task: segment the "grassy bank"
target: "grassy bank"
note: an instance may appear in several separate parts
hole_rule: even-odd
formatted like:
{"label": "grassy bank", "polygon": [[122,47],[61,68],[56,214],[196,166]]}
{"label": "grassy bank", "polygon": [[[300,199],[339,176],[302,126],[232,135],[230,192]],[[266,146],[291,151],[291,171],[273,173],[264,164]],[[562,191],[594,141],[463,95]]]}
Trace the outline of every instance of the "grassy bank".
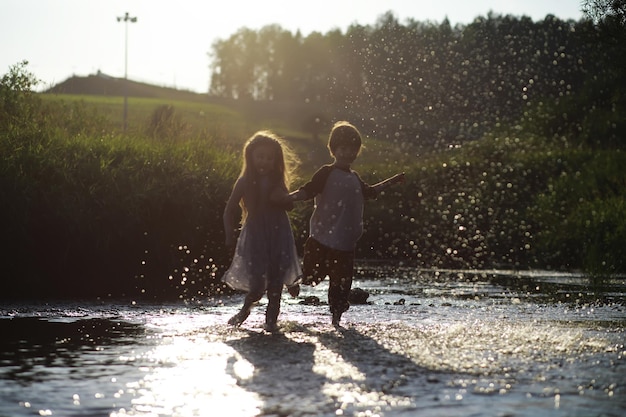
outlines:
{"label": "grassy bank", "polygon": [[[96,297],[121,296],[154,298],[203,296],[222,289],[218,280],[229,260],[223,242],[221,212],[240,167],[240,151],[243,141],[257,129],[270,128],[285,136],[303,161],[295,186],[302,184],[321,163],[330,161],[325,146],[325,133],[316,138],[300,130],[300,122],[259,112],[254,119],[245,115],[256,112],[208,102],[187,102],[130,98],[129,131],[121,132],[122,98],[30,94],[28,74],[17,71],[13,79],[3,78],[0,143],[0,224],[5,232],[0,239],[0,247],[6,260],[2,274],[2,295],[9,297]],[[369,183],[401,171],[407,172],[407,183],[392,189],[365,208],[366,231],[358,246],[358,257],[400,259],[418,266],[450,268],[552,268],[562,270],[586,269],[595,276],[625,272],[626,209],[624,203],[626,157],[620,148],[592,149],[582,139],[577,142],[562,135],[546,135],[534,123],[533,127],[510,127],[459,147],[425,153],[407,144],[367,138],[366,147],[354,166]],[[299,248],[305,239],[311,204],[301,203],[291,214]]]}
{"label": "grassy bank", "polygon": [[[160,143],[131,136],[66,135],[44,131],[33,126],[2,140],[2,154],[11,156],[3,159],[2,168],[2,200],[11,203],[5,206],[2,218],[4,225],[3,251],[12,260],[6,282],[11,292],[40,294],[81,295],[124,294],[166,291],[184,281],[184,276],[174,276],[171,283],[144,283],[141,278],[174,274],[187,260],[188,250],[197,251],[209,247],[219,250],[222,240],[219,222],[213,220],[221,217],[222,203],[230,190],[229,179],[234,178],[239,161],[237,155],[227,152],[205,140],[187,141],[183,144]],[[204,268],[214,262],[200,258]]]}

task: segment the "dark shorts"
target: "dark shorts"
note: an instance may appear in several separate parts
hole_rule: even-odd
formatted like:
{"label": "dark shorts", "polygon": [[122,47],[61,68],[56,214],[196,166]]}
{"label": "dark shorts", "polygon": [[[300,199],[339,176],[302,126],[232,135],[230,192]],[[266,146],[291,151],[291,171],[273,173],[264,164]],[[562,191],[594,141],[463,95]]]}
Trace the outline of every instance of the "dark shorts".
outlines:
{"label": "dark shorts", "polygon": [[304,246],[303,269],[303,284],[315,286],[325,279],[326,275],[330,278],[329,293],[329,304],[332,311],[341,313],[345,311],[349,308],[349,304],[348,299],[352,283],[354,263],[354,251],[343,251],[330,248],[320,243],[312,238],[308,238]]}
{"label": "dark shorts", "polygon": [[308,238],[304,246],[303,269],[303,283],[306,285],[316,285],[325,279],[326,276],[339,278],[352,277],[353,273],[354,259],[354,251],[343,251],[330,248],[320,243],[312,238]]}

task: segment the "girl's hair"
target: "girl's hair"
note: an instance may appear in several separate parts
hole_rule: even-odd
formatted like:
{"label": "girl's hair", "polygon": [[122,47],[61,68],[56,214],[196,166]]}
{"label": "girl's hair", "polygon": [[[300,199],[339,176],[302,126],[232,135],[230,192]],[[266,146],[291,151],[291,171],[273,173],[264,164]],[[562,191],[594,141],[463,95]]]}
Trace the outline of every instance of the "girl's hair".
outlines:
{"label": "girl's hair", "polygon": [[284,142],[279,136],[270,131],[258,131],[251,137],[247,141],[244,146],[243,153],[243,162],[240,177],[244,177],[249,179],[253,179],[254,172],[252,169],[253,164],[252,156],[256,148],[263,146],[267,146],[274,150],[275,154],[273,173],[281,184],[288,188],[291,182],[296,167],[299,161],[293,152]]}
{"label": "girl's hair", "polygon": [[298,158],[292,150],[286,145],[282,139],[271,131],[263,130],[255,133],[244,143],[242,169],[239,177],[246,180],[247,187],[246,194],[248,198],[244,198],[241,202],[241,206],[245,217],[250,205],[254,205],[258,197],[257,191],[253,159],[253,154],[256,149],[263,146],[269,146],[275,153],[274,166],[270,174],[272,181],[288,190],[299,162]]}
{"label": "girl's hair", "polygon": [[355,126],[346,121],[338,121],[333,125],[329,137],[328,147],[332,154],[334,154],[338,146],[356,146],[360,149],[362,145],[362,141],[361,134]]}

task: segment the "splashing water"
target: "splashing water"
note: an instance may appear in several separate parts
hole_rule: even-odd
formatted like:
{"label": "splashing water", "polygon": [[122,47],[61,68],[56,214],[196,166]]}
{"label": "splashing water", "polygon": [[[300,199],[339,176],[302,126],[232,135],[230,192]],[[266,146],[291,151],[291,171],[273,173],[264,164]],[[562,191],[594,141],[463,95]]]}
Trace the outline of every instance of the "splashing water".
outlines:
{"label": "splashing water", "polygon": [[[299,304],[307,295],[325,299],[327,282],[314,288],[304,287],[298,300],[284,295],[279,334],[263,333],[265,299],[238,330],[224,323],[241,305],[242,295],[191,303],[162,305],[134,303],[65,303],[5,305],[1,311],[0,392],[0,415],[128,416],[203,416],[224,413],[234,416],[276,415],[281,416],[464,416],[468,415],[545,416],[621,415],[624,409],[626,308],[623,283],[618,283],[594,301],[586,298],[581,276],[570,275],[483,273],[416,271],[409,268],[360,269],[355,285],[370,292],[367,304],[355,305],[344,315],[342,328],[331,327],[328,306]],[[551,292],[536,290],[550,286]]]}

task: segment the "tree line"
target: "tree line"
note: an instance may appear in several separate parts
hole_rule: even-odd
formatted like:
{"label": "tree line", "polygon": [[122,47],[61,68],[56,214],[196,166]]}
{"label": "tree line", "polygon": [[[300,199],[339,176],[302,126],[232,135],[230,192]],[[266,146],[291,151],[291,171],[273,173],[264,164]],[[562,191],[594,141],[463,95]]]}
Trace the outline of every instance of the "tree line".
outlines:
{"label": "tree line", "polygon": [[[244,101],[248,100],[301,103],[321,103],[334,109],[341,109],[343,114],[361,125],[365,133],[421,147],[448,147],[476,139],[500,126],[514,124],[527,115],[529,109],[544,105],[557,105],[565,98],[586,92],[591,84],[610,96],[616,81],[623,81],[624,55],[622,44],[615,40],[615,35],[592,19],[592,11],[603,13],[589,7],[588,17],[577,21],[559,19],[551,14],[536,22],[527,17],[491,14],[476,18],[471,24],[451,26],[448,20],[438,23],[409,19],[402,24],[390,11],[382,15],[374,25],[353,24],[344,32],[336,29],[325,34],[314,32],[307,36],[287,31],[274,24],[255,31],[244,27],[226,39],[216,41],[212,47],[212,71],[209,95]],[[322,112],[304,117],[333,117]],[[618,36],[623,37],[623,24],[617,19],[615,26],[622,29]],[[592,109],[596,103],[587,103]]]}

